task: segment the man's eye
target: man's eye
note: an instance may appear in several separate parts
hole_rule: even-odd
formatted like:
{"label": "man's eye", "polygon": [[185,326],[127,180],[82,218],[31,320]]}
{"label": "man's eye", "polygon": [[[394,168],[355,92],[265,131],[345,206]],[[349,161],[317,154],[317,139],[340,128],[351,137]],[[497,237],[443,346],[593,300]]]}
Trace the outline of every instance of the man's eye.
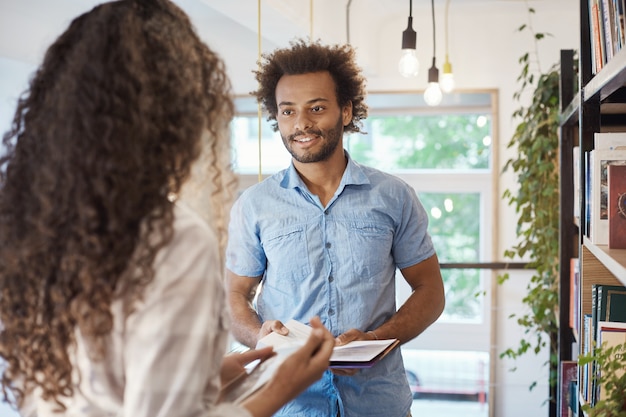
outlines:
{"label": "man's eye", "polygon": [[318,112],[323,110],[323,107],[321,106],[314,106],[312,109],[313,112]]}
{"label": "man's eye", "polygon": [[283,115],[286,115],[287,116],[292,114],[292,110],[284,110],[280,113]]}

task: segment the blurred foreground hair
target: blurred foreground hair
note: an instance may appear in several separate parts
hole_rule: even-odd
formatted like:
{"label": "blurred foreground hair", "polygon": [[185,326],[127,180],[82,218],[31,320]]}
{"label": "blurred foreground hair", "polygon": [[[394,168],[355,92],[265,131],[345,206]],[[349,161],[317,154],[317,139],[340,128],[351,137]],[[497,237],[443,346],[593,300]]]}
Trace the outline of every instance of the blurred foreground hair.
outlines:
{"label": "blurred foreground hair", "polygon": [[72,396],[76,382],[67,351],[75,347],[75,330],[88,339],[94,361],[104,358],[104,341],[113,327],[111,302],[123,298],[131,308],[154,277],[153,263],[158,251],[173,238],[173,198],[179,194],[192,169],[192,163],[199,159],[209,207],[205,217],[224,242],[226,215],[235,183],[231,170],[228,138],[224,134],[233,112],[229,83],[221,59],[200,41],[187,16],[168,0],[123,0],[100,5],[75,19],[49,49],[17,106],[11,129],[2,137],[6,152],[0,160],[0,356],[7,362],[1,379],[5,399],[21,403],[24,392],[39,388],[44,399],[57,401],[62,408],[61,397]]}

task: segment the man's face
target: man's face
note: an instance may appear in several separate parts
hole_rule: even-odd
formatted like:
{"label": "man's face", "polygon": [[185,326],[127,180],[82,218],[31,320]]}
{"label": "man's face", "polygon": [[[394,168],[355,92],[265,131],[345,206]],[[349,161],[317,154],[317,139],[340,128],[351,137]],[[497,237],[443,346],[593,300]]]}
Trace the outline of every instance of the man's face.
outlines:
{"label": "man's face", "polygon": [[295,75],[284,75],[279,81],[276,88],[276,97],[278,112],[276,116],[280,133],[285,146],[295,160],[301,163],[311,163],[325,161],[335,152],[343,152],[342,139],[344,126],[350,122],[352,115],[351,105],[340,108],[336,97],[334,81],[329,73],[327,71]]}

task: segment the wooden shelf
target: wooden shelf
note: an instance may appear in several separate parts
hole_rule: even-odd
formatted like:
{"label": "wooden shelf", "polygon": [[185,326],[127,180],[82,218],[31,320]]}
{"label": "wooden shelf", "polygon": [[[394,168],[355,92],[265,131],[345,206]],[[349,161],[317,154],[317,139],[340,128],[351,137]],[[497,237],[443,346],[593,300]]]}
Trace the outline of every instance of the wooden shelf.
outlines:
{"label": "wooden shelf", "polygon": [[[580,321],[579,328],[583,329],[584,314],[592,314],[592,284],[613,285],[623,285],[626,280],[626,250],[611,250],[603,245],[594,245],[585,236],[581,250],[580,281]],[[615,255],[615,251],[619,257],[617,260],[609,255]]]}
{"label": "wooden shelf", "polygon": [[607,245],[595,245],[586,237],[584,237],[583,244],[586,249],[606,268],[606,271],[613,275],[620,284],[626,286],[626,249],[609,249]]}
{"label": "wooden shelf", "polygon": [[614,55],[612,59],[584,86],[583,93],[584,101],[600,93],[600,100],[603,101],[620,89],[626,85],[626,47]]}

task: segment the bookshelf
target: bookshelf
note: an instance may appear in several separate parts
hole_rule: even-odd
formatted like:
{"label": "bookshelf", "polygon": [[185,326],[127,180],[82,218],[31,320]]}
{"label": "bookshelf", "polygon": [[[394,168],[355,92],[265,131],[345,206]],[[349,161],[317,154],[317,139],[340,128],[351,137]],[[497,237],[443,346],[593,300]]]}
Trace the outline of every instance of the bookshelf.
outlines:
{"label": "bookshelf", "polygon": [[[578,72],[575,73],[574,52],[570,50],[561,51],[561,69],[560,166],[561,194],[560,261],[559,362],[575,359],[582,347],[581,336],[568,324],[570,309],[579,309],[578,329],[583,329],[583,315],[591,313],[591,288],[593,284],[626,285],[626,250],[609,249],[607,245],[596,245],[590,240],[585,201],[586,154],[594,148],[594,133],[616,131],[626,132],[626,48],[616,44],[614,53],[597,68],[597,44],[593,36],[591,14],[593,0],[580,0],[580,21],[581,35],[578,56]],[[579,181],[580,186],[579,219],[574,216],[574,201],[573,178],[576,173],[572,158],[574,146],[578,146],[580,164]],[[570,258],[578,258],[580,262],[580,275],[578,283],[578,298],[570,302],[571,285],[570,280]],[[578,406],[582,405],[579,397]],[[583,415],[579,408],[578,415]]]}

